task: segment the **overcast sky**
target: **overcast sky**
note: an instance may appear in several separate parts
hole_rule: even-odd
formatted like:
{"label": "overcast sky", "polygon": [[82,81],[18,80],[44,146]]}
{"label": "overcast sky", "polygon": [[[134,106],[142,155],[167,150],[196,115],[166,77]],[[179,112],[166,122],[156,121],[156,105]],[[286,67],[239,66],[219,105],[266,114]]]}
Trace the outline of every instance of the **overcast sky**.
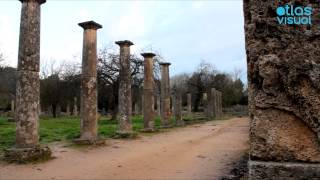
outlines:
{"label": "overcast sky", "polygon": [[[228,1],[224,0],[198,1],[175,1],[163,0],[145,1],[77,0],[48,0],[42,7],[41,32],[41,64],[52,61],[76,61],[81,62],[82,41],[83,29],[76,24],[83,21],[92,20],[103,25],[103,29],[98,30],[98,49],[108,45],[115,41],[128,39],[136,44],[132,47],[132,53],[140,53],[142,49],[153,49],[159,51],[163,57],[172,63],[171,70],[172,75],[184,72],[192,72],[202,60],[212,63],[219,71],[231,72],[235,68],[246,70],[246,64],[242,4],[242,0]],[[0,51],[4,53],[8,65],[16,66],[17,60],[21,3],[17,0],[0,0]],[[242,79],[247,78],[244,73]]]}

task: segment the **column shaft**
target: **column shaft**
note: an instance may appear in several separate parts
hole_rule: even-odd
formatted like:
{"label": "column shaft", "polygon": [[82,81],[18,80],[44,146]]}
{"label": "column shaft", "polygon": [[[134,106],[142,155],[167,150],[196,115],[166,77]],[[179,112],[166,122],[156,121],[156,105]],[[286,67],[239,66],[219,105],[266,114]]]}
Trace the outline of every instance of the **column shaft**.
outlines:
{"label": "column shaft", "polygon": [[80,112],[81,120],[81,135],[80,140],[85,141],[94,141],[98,139],[97,132],[97,81],[97,29],[103,28],[102,26],[92,21],[81,23],[78,25],[84,28],[83,39],[82,69],[81,82]]}
{"label": "column shaft", "polygon": [[161,123],[163,127],[169,127],[170,125],[170,88],[169,69],[169,63],[162,63],[161,66],[161,78],[162,76],[161,83]]}
{"label": "column shaft", "polygon": [[154,109],[154,85],[153,66],[153,60],[154,54],[150,53],[143,53],[142,55],[144,58],[144,86],[143,93],[144,97],[143,99],[144,113],[143,111],[144,119],[144,130],[154,130],[154,114],[155,116]]}
{"label": "column shaft", "polygon": [[187,96],[187,114],[190,116],[192,113],[192,98],[191,93],[188,93]]}
{"label": "column shaft", "polygon": [[17,126],[16,127],[16,147],[34,147],[38,145],[39,141],[38,133],[39,119],[40,84],[39,74],[40,54],[40,29],[41,3],[34,1],[22,1],[19,45],[17,74],[16,95],[16,105],[15,118]]}
{"label": "column shaft", "polygon": [[133,43],[129,41],[120,41],[116,42],[120,47],[120,69],[119,76],[120,80],[119,89],[119,97],[118,99],[119,103],[118,109],[119,107],[119,116],[118,120],[119,124],[119,129],[118,133],[123,134],[124,134],[132,133],[132,122],[131,118],[132,114],[131,83],[130,59],[130,46],[134,44]]}

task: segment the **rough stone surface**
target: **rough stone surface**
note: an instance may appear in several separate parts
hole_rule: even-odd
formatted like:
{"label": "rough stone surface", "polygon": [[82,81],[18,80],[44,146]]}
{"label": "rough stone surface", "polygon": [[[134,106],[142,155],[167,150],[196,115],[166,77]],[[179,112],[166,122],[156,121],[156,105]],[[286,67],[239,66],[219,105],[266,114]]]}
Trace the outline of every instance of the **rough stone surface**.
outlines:
{"label": "rough stone surface", "polygon": [[152,53],[142,53],[144,54],[140,54],[144,57],[144,87],[143,91],[144,97],[144,103],[143,101],[144,109],[143,115],[144,121],[144,130],[151,131],[155,130],[154,124],[155,126],[154,119],[155,114],[154,109],[154,86],[153,67],[153,57],[156,55]]}
{"label": "rough stone surface", "polygon": [[97,65],[97,29],[103,28],[102,26],[92,21],[81,23],[78,25],[84,28],[83,39],[82,69],[81,82],[81,105],[80,109],[81,117],[81,135],[79,140],[75,140],[76,143],[81,141],[85,142],[86,141],[90,142],[94,142],[98,139],[97,132],[97,73],[96,69]]}
{"label": "rough stone surface", "polygon": [[18,60],[18,71],[28,71],[39,72],[40,66],[39,68],[40,62],[40,22],[41,8],[39,2],[30,0],[28,1],[23,1],[22,6],[21,14],[20,31],[19,45]]}
{"label": "rough stone surface", "polygon": [[286,163],[268,162],[250,161],[249,164],[249,177],[251,177],[251,179],[258,180],[318,180],[320,177],[320,165],[318,164],[296,163]]}
{"label": "rough stone surface", "polygon": [[192,111],[192,97],[191,93],[188,93],[187,96],[187,114],[190,115],[191,115]]}
{"label": "rough stone surface", "polygon": [[126,41],[119,41],[115,42],[120,46],[120,71],[119,76],[120,80],[119,89],[119,96],[118,100],[119,115],[118,121],[119,127],[118,133],[121,134],[125,134],[132,133],[132,118],[131,120],[132,112],[132,107],[131,86],[131,81],[130,60],[130,46],[134,44],[133,43],[129,41],[125,40]]}
{"label": "rough stone surface", "polygon": [[38,145],[39,141],[38,131],[39,111],[40,82],[39,75],[40,53],[40,5],[42,4],[37,1],[22,1],[20,31],[17,74],[16,95],[16,107],[14,120],[16,120],[16,148],[6,150],[5,155],[6,157],[14,159],[13,154],[21,148],[33,148]]}
{"label": "rough stone surface", "polygon": [[175,122],[176,126],[181,126],[185,125],[184,120],[182,118],[182,96],[180,92],[178,90],[175,94],[175,102],[174,106],[175,112],[174,110],[175,114]]}
{"label": "rough stone surface", "polygon": [[15,111],[15,102],[13,99],[11,102],[11,117],[14,117]]}
{"label": "rough stone surface", "polygon": [[165,128],[170,126],[170,118],[171,114],[170,107],[170,82],[169,69],[170,63],[160,63],[161,67],[161,126]]}
{"label": "rough stone surface", "polygon": [[105,145],[106,143],[107,142],[103,139],[98,139],[100,138],[94,139],[84,139],[78,138],[80,139],[74,139],[73,142],[78,145],[97,145],[97,146],[101,145]]}
{"label": "rough stone surface", "polygon": [[42,161],[47,160],[51,158],[51,151],[49,147],[45,147],[35,146],[36,147],[22,148],[12,148],[5,150],[5,153],[4,158],[7,162],[14,163],[23,163],[21,164],[32,162]]}
{"label": "rough stone surface", "polygon": [[[244,6],[248,76],[249,104],[249,110],[251,122],[251,130],[250,139],[251,143],[250,156],[251,161],[257,160],[261,161],[260,166],[250,165],[251,179],[261,179],[260,174],[265,173],[272,177],[278,177],[278,179],[285,179],[289,177],[292,179],[315,178],[319,179],[320,147],[319,148],[320,130],[320,97],[319,93],[320,89],[320,71],[319,58],[320,52],[319,29],[319,25],[315,24],[309,27],[303,25],[299,26],[279,25],[276,20],[276,9],[280,5],[278,1],[262,1],[244,0]],[[286,2],[305,6],[310,5],[314,8],[314,13],[312,19],[316,19],[316,15],[319,10],[319,4],[315,1],[288,1]],[[294,162],[301,162],[298,168],[288,168],[287,164]],[[266,168],[270,165],[266,162],[278,162],[277,168]],[[312,169],[310,169],[308,163],[316,163]]]}
{"label": "rough stone surface", "polygon": [[216,92],[215,88],[211,88],[208,94],[208,117],[214,119],[212,118],[216,118],[216,108],[217,110],[216,104],[217,106],[216,102],[217,98],[216,97]]}

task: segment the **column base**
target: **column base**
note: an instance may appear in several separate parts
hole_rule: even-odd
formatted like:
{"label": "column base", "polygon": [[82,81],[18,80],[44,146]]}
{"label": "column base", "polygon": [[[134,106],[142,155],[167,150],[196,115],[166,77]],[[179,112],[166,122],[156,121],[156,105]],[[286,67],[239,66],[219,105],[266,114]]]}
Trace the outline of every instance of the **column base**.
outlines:
{"label": "column base", "polygon": [[249,168],[249,179],[252,180],[285,180],[289,179],[293,180],[308,179],[320,179],[320,163],[316,164],[306,163],[301,163],[279,162],[270,162],[256,161],[252,161],[250,160],[248,164]]}
{"label": "column base", "polygon": [[49,147],[48,147],[34,146],[36,147],[28,148],[19,148],[15,147],[7,149],[4,152],[4,160],[10,163],[16,163],[23,164],[27,163],[40,161],[44,161],[48,160],[52,158],[52,153]]}
{"label": "column base", "polygon": [[101,138],[95,139],[84,139],[78,138],[80,139],[74,139],[73,142],[74,144],[79,145],[97,145],[97,146],[101,145],[105,145],[106,143],[104,139],[99,139]]}
{"label": "column base", "polygon": [[137,133],[132,131],[128,132],[122,131],[117,131],[115,137],[113,138],[126,139],[132,139],[137,137]]}
{"label": "column base", "polygon": [[178,121],[177,123],[176,121],[176,126],[181,127],[181,126],[185,126],[185,122],[183,121]]}
{"label": "column base", "polygon": [[143,128],[145,129],[141,130],[141,132],[146,133],[153,133],[159,131],[157,129],[153,128]]}
{"label": "column base", "polygon": [[161,128],[164,129],[172,128],[174,126],[170,125],[161,125]]}

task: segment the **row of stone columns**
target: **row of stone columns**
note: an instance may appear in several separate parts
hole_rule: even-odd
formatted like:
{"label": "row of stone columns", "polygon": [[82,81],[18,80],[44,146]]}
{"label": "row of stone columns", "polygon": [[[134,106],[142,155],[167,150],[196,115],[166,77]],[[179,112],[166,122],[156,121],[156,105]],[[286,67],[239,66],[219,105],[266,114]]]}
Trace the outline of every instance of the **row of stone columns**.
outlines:
{"label": "row of stone columns", "polygon": [[204,110],[208,117],[213,119],[214,118],[221,118],[223,114],[222,111],[222,94],[221,92],[216,90],[215,88],[211,88],[209,93],[205,93],[203,96],[203,99],[205,110]]}

